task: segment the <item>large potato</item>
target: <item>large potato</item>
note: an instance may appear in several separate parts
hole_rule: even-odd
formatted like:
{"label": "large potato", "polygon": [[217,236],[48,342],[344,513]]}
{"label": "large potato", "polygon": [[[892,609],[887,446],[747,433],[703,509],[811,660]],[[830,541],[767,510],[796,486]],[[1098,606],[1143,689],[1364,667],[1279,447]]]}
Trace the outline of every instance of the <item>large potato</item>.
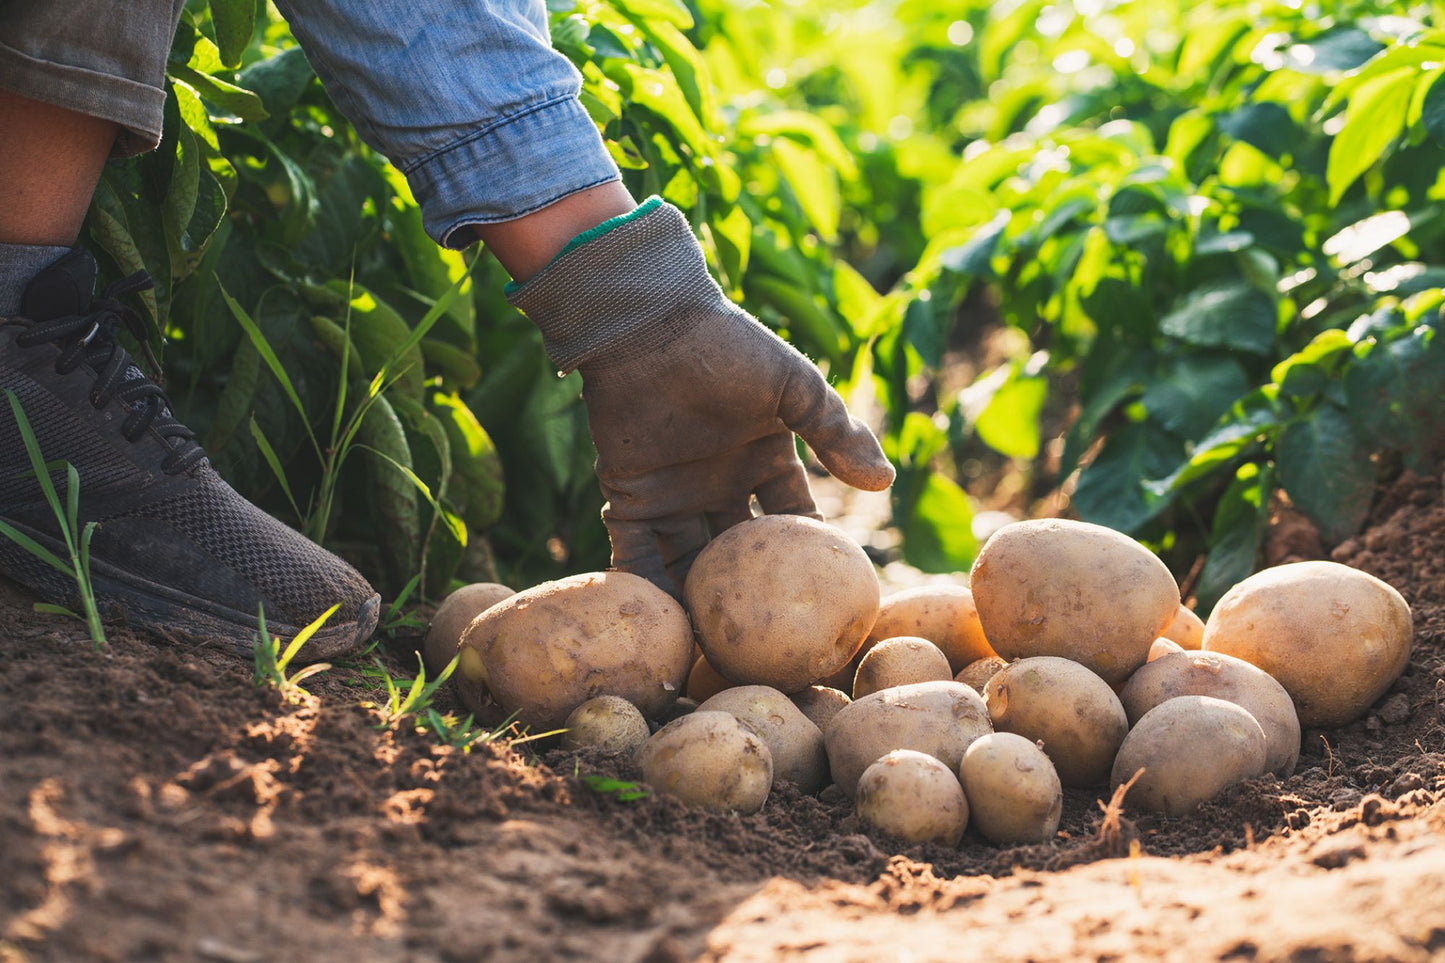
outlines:
{"label": "large potato", "polygon": [[674,796],[689,804],[717,812],[753,813],[761,809],[771,789],[774,768],[768,747],[757,733],[729,713],[697,711],[670,722],[651,737],[637,754],[644,780],[660,793]]}
{"label": "large potato", "polygon": [[[494,605],[472,621],[463,638],[463,646],[478,652],[492,696],[530,728],[537,730],[559,728],[574,708],[597,695],[619,695],[651,718],[661,714],[678,698],[692,661],[693,641],[686,614],[672,598],[643,578],[626,573],[610,572],[573,576],[534,587]],[[464,672],[477,660],[462,659]]]}
{"label": "large potato", "polygon": [[1400,593],[1382,580],[1353,568],[1326,560],[1285,564],[1261,571],[1232,587],[1217,604],[1206,623],[1202,649],[1244,658],[1278,680],[1294,701],[1302,727],[1342,726],[1360,717],[1389,687],[1408,664],[1414,628],[1410,609]]}
{"label": "large potato", "polygon": [[787,693],[798,692],[844,667],[860,647],[878,613],[880,590],[872,565],[859,545],[841,531],[809,518],[792,515],[765,515],[735,525],[711,541],[699,554],[688,575],[683,593],[705,658],[720,674],[740,684],[766,684]]}
{"label": "large potato", "polygon": [[1134,673],[1121,694],[1121,701],[1132,725],[1148,711],[1172,698],[1188,695],[1209,696],[1239,705],[1251,713],[1266,736],[1266,770],[1287,778],[1293,772],[1299,755],[1301,732],[1298,716],[1289,695],[1276,679],[1252,664],[1222,653],[1180,651],[1152,661]]}
{"label": "large potato", "polygon": [[429,678],[435,678],[457,654],[463,633],[478,614],[516,593],[508,587],[497,583],[475,583],[457,589],[450,593],[438,608],[431,621],[422,647],[423,661]]}
{"label": "large potato", "polygon": [[910,749],[933,755],[955,773],[965,750],[974,739],[992,731],[983,699],[970,687],[950,681],[917,683],[881,691],[857,700],[837,712],[825,731],[825,742],[833,780],[850,798],[854,795],[859,777],[878,758],[895,749]]}
{"label": "large potato", "polygon": [[951,680],[953,676],[948,659],[938,647],[926,639],[917,637],[887,638],[872,646],[859,664],[852,689],[854,699],[891,687],[922,682]]}
{"label": "large potato", "polygon": [[1035,743],[1017,734],[999,732],[986,735],[974,741],[965,753],[958,773],[969,802],[973,824],[986,839],[998,845],[1036,843],[1051,839],[1057,830],[1061,819],[1063,800],[1061,782],[1050,759]]}
{"label": "large potato", "polygon": [[865,644],[865,649],[880,640],[906,636],[921,637],[934,643],[947,657],[953,675],[972,662],[995,654],[984,634],[972,593],[968,588],[956,585],[929,585],[894,592],[883,598],[877,618]]}
{"label": "large potato", "polygon": [[720,711],[729,713],[755,730],[768,746],[773,763],[774,781],[792,781],[803,793],[814,793],[825,787],[828,777],[828,767],[822,732],[786,695],[768,686],[740,686],[727,689],[714,695],[699,706],[697,712]]}
{"label": "large potato", "polygon": [[856,810],[862,820],[890,835],[909,843],[931,843],[953,846],[959,843],[968,824],[969,804],[954,772],[933,756],[905,749],[890,752],[875,761],[863,773],[857,785]]}
{"label": "large potato", "polygon": [[1205,696],[1183,696],[1168,700],[1144,714],[1126,738],[1114,763],[1111,782],[1115,789],[1141,769],[1145,770],[1126,796],[1125,806],[1172,815],[1184,815],[1232,784],[1264,774],[1267,748],[1263,731],[1250,712],[1233,703]]}
{"label": "large potato", "polygon": [[1121,683],[1146,660],[1149,648],[1180,607],[1179,589],[1171,573],[1159,559],[1134,540],[1105,527],[1071,520],[1047,519],[1014,523],[1001,528],[984,546],[975,560],[970,581],[985,635],[999,656],[1010,660],[1035,656],[1062,656],[1084,664],[1110,683]]}
{"label": "large potato", "polygon": [[1128,720],[1118,697],[1100,677],[1075,661],[1048,656],[1023,659],[1005,667],[990,678],[983,691],[994,729],[1013,733],[1041,743],[1064,785],[1074,787],[1096,786],[1108,777],[1114,757],[1128,730]]}

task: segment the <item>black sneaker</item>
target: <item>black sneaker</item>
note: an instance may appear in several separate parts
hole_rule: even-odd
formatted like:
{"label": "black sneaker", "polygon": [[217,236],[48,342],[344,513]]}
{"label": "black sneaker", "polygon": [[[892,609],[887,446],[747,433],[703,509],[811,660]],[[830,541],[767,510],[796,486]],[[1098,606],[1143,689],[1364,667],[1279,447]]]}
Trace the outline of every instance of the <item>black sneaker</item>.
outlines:
{"label": "black sneaker", "polygon": [[[214,470],[192,431],[174,418],[163,390],[143,375],[115,339],[123,323],[144,343],[145,328],[137,314],[116,299],[150,284],[143,274],[117,283],[95,298],[96,265],[89,252],[76,248],[39,274],[27,288],[18,318],[0,318],[0,400],[6,388],[16,393],[48,462],[69,461],[80,474],[80,522],[99,521],[91,546],[91,581],[103,616],[186,640],[223,639],[248,658],[256,635],[258,607],[263,607],[270,632],[290,637],[336,602],[342,606],[302,650],[306,662],[354,651],[373,633],[378,619],[380,597],[356,570],[243,499]],[[31,473],[18,427],[7,404],[0,404],[0,518],[66,558],[55,519]],[[32,589],[45,600],[78,609],[78,593],[73,580],[0,535],[0,572]]]}

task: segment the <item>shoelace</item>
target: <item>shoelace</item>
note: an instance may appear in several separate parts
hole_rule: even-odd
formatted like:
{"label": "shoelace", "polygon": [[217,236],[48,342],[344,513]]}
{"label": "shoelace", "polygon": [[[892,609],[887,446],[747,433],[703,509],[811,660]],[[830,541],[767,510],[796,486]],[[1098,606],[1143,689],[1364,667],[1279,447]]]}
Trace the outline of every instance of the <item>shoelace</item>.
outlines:
{"label": "shoelace", "polygon": [[146,272],[141,271],[113,283],[93,299],[86,314],[62,316],[31,324],[26,332],[15,339],[20,347],[30,347],[45,343],[60,342],[65,344],[54,370],[66,375],[82,364],[88,364],[98,373],[89,400],[97,410],[117,398],[132,412],[121,425],[121,434],[129,441],[136,442],[151,429],[172,449],[159,465],[166,474],[180,474],[205,457],[204,449],[195,440],[195,432],[174,418],[164,389],[143,374],[128,377],[134,365],[130,355],[116,339],[122,324],[143,347],[149,367],[159,378],[159,365],[149,347],[147,325],[138,313],[118,299],[123,296],[152,288],[154,283]]}

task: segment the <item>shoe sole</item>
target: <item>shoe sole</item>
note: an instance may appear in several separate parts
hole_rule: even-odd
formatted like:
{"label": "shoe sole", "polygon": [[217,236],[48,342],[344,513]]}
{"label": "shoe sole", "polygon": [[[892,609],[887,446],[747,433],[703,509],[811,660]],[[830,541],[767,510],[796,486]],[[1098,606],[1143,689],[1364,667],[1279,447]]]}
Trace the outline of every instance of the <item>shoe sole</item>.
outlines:
{"label": "shoe sole", "polygon": [[[239,657],[251,660],[260,627],[257,617],[138,577],[92,557],[90,583],[104,619],[120,619],[133,628],[141,628],[165,637],[200,641],[223,639]],[[75,605],[78,599],[76,582],[7,538],[0,536],[0,572],[54,604]],[[344,656],[357,650],[372,636],[378,624],[381,599],[379,593],[363,604],[355,620],[339,624],[327,623],[307,641],[295,659],[299,662],[313,662]],[[1,519],[65,560],[69,554],[62,541],[9,519]],[[287,641],[303,629],[268,617],[267,630]]]}

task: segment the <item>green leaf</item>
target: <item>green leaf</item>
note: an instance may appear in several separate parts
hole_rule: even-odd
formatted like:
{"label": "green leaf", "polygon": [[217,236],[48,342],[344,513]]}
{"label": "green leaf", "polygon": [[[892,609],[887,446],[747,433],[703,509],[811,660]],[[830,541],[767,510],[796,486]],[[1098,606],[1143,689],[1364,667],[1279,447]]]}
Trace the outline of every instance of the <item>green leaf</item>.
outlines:
{"label": "green leaf", "polygon": [[1445,75],[1439,75],[1428,88],[1421,105],[1421,121],[1425,128],[1438,144],[1445,145]]}
{"label": "green leaf", "polygon": [[495,444],[472,412],[456,395],[437,392],[431,396],[431,403],[446,432],[451,445],[453,467],[461,479],[466,492],[465,520],[470,527],[481,531],[493,524],[501,517],[505,488],[503,469]]}
{"label": "green leaf", "polygon": [[1363,84],[1351,95],[1344,125],[1331,144],[1326,173],[1330,205],[1338,204],[1347,189],[1367,170],[1382,158],[1390,144],[1402,133],[1417,74],[1413,68],[1403,68],[1377,77]]}
{"label": "green leaf", "polygon": [[1248,384],[1244,368],[1234,359],[1224,355],[1194,354],[1177,359],[1150,384],[1139,399],[1150,418],[1183,439],[1192,440],[1206,433],[1226,410],[1247,391]]}
{"label": "green leaf", "polygon": [[[368,376],[373,376],[389,368],[396,377],[398,391],[415,399],[422,398],[425,362],[423,353],[415,343],[408,344],[413,330],[395,309],[362,285],[353,283],[350,287],[351,298],[350,303],[352,340],[359,353]],[[348,282],[337,280],[326,285],[333,291],[343,293],[348,290]]]}
{"label": "green leaf", "polygon": [[1370,440],[1375,447],[1414,450],[1435,437],[1445,423],[1445,407],[1440,403],[1445,394],[1445,346],[1436,327],[1422,326],[1404,337],[1374,345],[1346,371],[1344,382],[1348,413],[1358,437]]}
{"label": "green leaf", "polygon": [[616,0],[615,7],[634,19],[645,21],[654,21],[672,25],[679,28],[688,29],[694,25],[693,18],[684,4],[675,0]]}
{"label": "green leaf", "polygon": [[279,483],[298,520],[305,517],[292,492],[286,473],[278,456],[253,415],[249,421],[250,433],[268,466]]}
{"label": "green leaf", "polygon": [[902,528],[904,558],[910,564],[926,572],[943,573],[966,571],[977,552],[977,542],[972,531],[972,505],[966,493],[953,481],[935,472],[928,472],[906,515]]}
{"label": "green leaf", "polygon": [[1291,115],[1284,105],[1270,102],[1258,102],[1244,105],[1218,118],[1219,129],[1235,139],[1250,144],[1267,155],[1276,158],[1292,153],[1301,147],[1300,133]]}
{"label": "green leaf", "polygon": [[222,63],[229,68],[234,68],[240,64],[242,56],[250,41],[255,24],[256,5],[253,0],[209,0],[209,7]]}
{"label": "green leaf", "polygon": [[1103,446],[1088,465],[1081,469],[1072,502],[1081,519],[1131,534],[1151,519],[1172,500],[1173,492],[1161,494],[1146,488],[1143,480],[1162,476],[1181,461],[1185,454],[1182,442],[1174,435],[1148,422],[1126,424],[1110,432]]}
{"label": "green leaf", "polygon": [[841,207],[841,197],[835,171],[825,164],[817,152],[786,138],[779,138],[772,143],[772,156],[804,214],[822,239],[830,243],[836,239]]}
{"label": "green leaf", "polygon": [[976,230],[966,243],[958,247],[947,250],[940,256],[943,266],[954,272],[975,277],[990,278],[994,276],[991,262],[1004,231],[1011,221],[1011,213],[1002,209],[987,223]]}
{"label": "green leaf", "polygon": [[960,394],[960,402],[966,409],[980,440],[1005,456],[1028,459],[1037,457],[1041,443],[1039,419],[1048,391],[1047,380],[1033,370],[1036,366],[1014,364],[1000,367],[982,378]]}
{"label": "green leaf", "polygon": [[1216,506],[1209,543],[1209,553],[1196,586],[1197,612],[1205,617],[1227,590],[1250,575],[1254,570],[1268,525],[1270,498],[1273,488],[1273,471],[1249,462],[1241,467]]}
{"label": "green leaf", "polygon": [[1287,52],[1289,67],[1300,72],[1320,75],[1353,70],[1361,66],[1385,48],[1362,30],[1351,26],[1344,26],[1321,34],[1306,42],[1295,44]]}
{"label": "green leaf", "polygon": [[217,107],[229,112],[244,121],[257,122],[267,119],[269,115],[260,97],[253,92],[196,69],[192,66],[170,63],[169,73],[174,81],[187,84],[204,100]]}
{"label": "green leaf", "polygon": [[371,455],[368,461],[374,533],[381,552],[383,569],[392,592],[407,582],[420,569],[421,519],[418,492],[411,469],[411,454],[401,422],[384,395],[378,395],[365,413],[356,436],[359,448]]}
{"label": "green leaf", "polygon": [[1375,467],[1371,459],[1372,447],[1355,434],[1345,411],[1332,404],[1322,404],[1311,413],[1285,426],[1275,446],[1276,463],[1280,483],[1294,504],[1314,522],[1328,541],[1337,543],[1357,533],[1370,508],[1375,479]]}
{"label": "green leaf", "polygon": [[238,76],[239,85],[253,92],[260,98],[266,111],[273,116],[284,117],[294,108],[316,75],[301,49],[297,47],[289,47],[276,54],[247,66]]}
{"label": "green leaf", "polygon": [[307,411],[290,377],[263,333],[250,316],[228,293],[217,278],[217,284],[221,294],[232,314],[241,325],[248,338],[281,386],[298,414],[313,445],[319,453],[320,449],[312,429]]}
{"label": "green leaf", "polygon": [[1160,331],[1195,346],[1222,348],[1263,355],[1271,353],[1275,343],[1276,311],[1270,297],[1243,281],[1219,281],[1200,286],[1186,294],[1160,322]]}

